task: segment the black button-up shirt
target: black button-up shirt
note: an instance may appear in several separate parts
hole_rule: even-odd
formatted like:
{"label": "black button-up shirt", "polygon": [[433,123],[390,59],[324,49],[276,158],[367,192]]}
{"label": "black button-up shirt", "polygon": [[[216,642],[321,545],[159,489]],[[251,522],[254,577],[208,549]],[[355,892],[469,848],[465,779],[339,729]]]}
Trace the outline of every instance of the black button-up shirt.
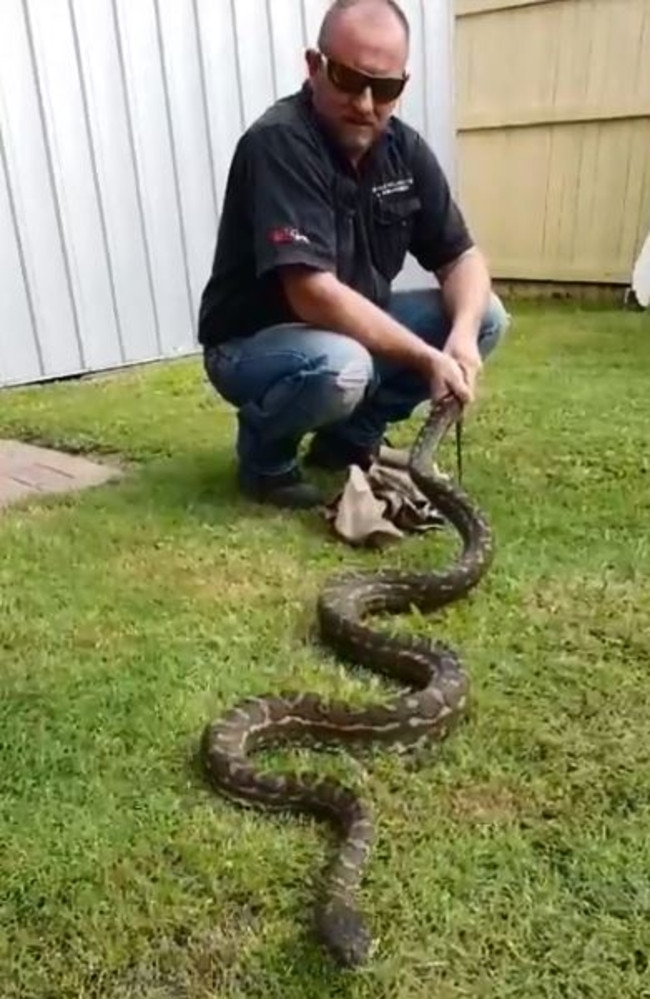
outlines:
{"label": "black button-up shirt", "polygon": [[472,246],[472,240],[436,156],[420,135],[396,116],[357,171],[335,144],[314,112],[307,84],[299,92],[276,102],[240,137],[231,165],[222,211],[212,272],[201,299],[198,338],[205,347],[233,337],[247,336],[266,326],[299,321],[286,300],[276,268],[297,263],[330,272],[380,307],[387,307],[392,283],[410,251],[424,269],[434,272]]}

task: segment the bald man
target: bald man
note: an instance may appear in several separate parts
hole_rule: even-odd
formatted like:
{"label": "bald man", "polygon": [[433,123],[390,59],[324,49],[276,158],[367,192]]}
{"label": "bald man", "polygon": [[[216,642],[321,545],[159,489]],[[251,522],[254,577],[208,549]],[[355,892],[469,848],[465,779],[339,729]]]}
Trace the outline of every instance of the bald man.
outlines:
{"label": "bald man", "polygon": [[[297,459],[302,439],[314,432],[304,464],[341,470],[353,463],[367,469],[375,458],[388,425],[406,419],[420,402],[452,393],[465,404],[472,402],[483,361],[498,341],[506,325],[506,311],[493,293],[484,257],[474,244],[436,157],[420,134],[395,115],[396,104],[408,83],[409,25],[399,6],[391,0],[339,0],[331,5],[322,23],[317,49],[306,52],[307,78],[299,91],[274,103],[241,137],[231,163],[211,275],[201,301],[199,332],[207,375],[217,392],[237,409],[238,480],[245,496],[283,507],[307,508],[323,502],[316,486],[304,478]],[[391,289],[409,251],[437,280],[439,287],[400,293]]]}

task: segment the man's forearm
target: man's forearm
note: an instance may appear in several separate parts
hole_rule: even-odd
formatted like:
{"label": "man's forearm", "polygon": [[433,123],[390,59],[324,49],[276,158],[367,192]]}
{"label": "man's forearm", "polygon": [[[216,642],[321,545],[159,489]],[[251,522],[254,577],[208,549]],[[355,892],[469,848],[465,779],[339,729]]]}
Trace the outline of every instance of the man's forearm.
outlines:
{"label": "man's forearm", "polygon": [[289,268],[284,276],[284,286],[286,295],[293,310],[304,322],[320,328],[329,329],[348,335],[362,344],[371,352],[425,373],[430,370],[433,349],[417,336],[359,293],[343,284],[333,274]]}
{"label": "man's forearm", "polygon": [[476,338],[489,301],[491,282],[485,259],[480,251],[474,247],[452,264],[442,270],[439,275],[443,300],[453,327],[469,337]]}
{"label": "man's forearm", "polygon": [[283,288],[292,310],[305,323],[316,328],[332,330],[355,339],[374,355],[378,355],[418,372],[427,380],[432,399],[442,398],[451,393],[464,403],[472,399],[472,391],[464,376],[461,366],[455,359],[434,348],[356,291],[343,284],[331,273],[288,267],[282,273]]}

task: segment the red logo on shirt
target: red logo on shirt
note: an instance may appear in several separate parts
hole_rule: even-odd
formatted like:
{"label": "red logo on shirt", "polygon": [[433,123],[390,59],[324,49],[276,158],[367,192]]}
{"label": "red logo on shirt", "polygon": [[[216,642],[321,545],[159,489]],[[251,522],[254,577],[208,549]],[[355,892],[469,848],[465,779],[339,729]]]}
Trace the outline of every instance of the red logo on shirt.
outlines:
{"label": "red logo on shirt", "polygon": [[275,245],[289,244],[298,243],[309,244],[310,240],[306,235],[294,227],[279,227],[270,230],[268,234],[269,241]]}

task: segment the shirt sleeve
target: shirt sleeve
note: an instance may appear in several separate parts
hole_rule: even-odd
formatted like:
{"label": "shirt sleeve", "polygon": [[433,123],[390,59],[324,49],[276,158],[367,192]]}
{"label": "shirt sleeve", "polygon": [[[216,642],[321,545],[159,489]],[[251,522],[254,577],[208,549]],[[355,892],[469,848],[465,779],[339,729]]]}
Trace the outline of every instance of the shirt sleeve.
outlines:
{"label": "shirt sleeve", "polygon": [[278,267],[291,264],[302,264],[321,270],[336,271],[336,222],[331,183],[317,149],[308,135],[303,136],[290,128],[275,126],[261,128],[250,134],[248,148],[248,173],[256,273],[260,276]]}
{"label": "shirt sleeve", "polygon": [[424,139],[418,136],[413,155],[412,166],[417,192],[421,207],[417,214],[410,251],[424,269],[433,272],[455,259],[474,245],[472,238],[462,214],[452,195],[447,179],[436,156]]}

